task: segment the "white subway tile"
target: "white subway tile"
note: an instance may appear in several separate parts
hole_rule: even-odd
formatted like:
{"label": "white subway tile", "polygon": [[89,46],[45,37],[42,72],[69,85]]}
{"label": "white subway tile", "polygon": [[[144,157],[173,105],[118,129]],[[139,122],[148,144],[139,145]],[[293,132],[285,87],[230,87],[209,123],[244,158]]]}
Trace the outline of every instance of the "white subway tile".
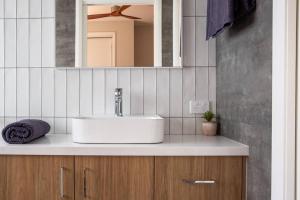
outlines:
{"label": "white subway tile", "polygon": [[67,96],[66,92],[67,88],[66,74],[66,70],[55,70],[55,117],[66,117],[66,108],[67,110],[66,104],[66,100]]}
{"label": "white subway tile", "polygon": [[157,70],[157,114],[161,115],[163,117],[169,117],[169,69],[159,69],[161,70]]}
{"label": "white subway tile", "polygon": [[4,123],[5,123],[5,127],[6,126],[17,121],[17,118],[15,117],[6,117]]}
{"label": "white subway tile", "polygon": [[100,115],[105,113],[105,71],[103,70],[94,70],[93,73],[93,114],[96,115]]}
{"label": "white subway tile", "polygon": [[17,103],[16,89],[16,70],[15,68],[13,69],[5,69],[5,116],[13,117],[16,116],[16,107]]}
{"label": "white subway tile", "polygon": [[196,131],[195,118],[183,118],[183,134],[188,135],[195,135],[196,132],[194,131]]}
{"label": "white subway tile", "polygon": [[216,66],[216,39],[210,39],[209,42],[209,66]]}
{"label": "white subway tile", "polygon": [[4,4],[5,8],[5,18],[16,18],[16,10],[17,6],[16,4],[16,0],[5,0]]}
{"label": "white subway tile", "polygon": [[67,134],[71,134],[72,132],[72,118],[67,118]]}
{"label": "white subway tile", "polygon": [[3,68],[0,68],[0,117],[3,117],[5,115],[4,112],[4,107],[5,91],[5,82],[4,82],[5,80],[4,75],[5,77],[5,72]]}
{"label": "white subway tile", "polygon": [[5,67],[16,67],[16,19],[5,19]]}
{"label": "white subway tile", "polygon": [[206,41],[206,18],[204,17],[196,17],[196,66],[208,66],[208,41]]}
{"label": "white subway tile", "polygon": [[41,117],[41,77],[41,68],[31,68],[30,71],[30,116],[33,117]]}
{"label": "white subway tile", "polygon": [[42,66],[45,67],[55,67],[55,19],[42,19]]}
{"label": "white subway tile", "polygon": [[174,69],[170,70],[170,116],[173,117],[181,117],[182,115],[182,97],[183,99],[182,92],[182,69]]}
{"label": "white subway tile", "polygon": [[195,16],[196,7],[195,0],[184,0],[183,3],[183,16]]}
{"label": "white subway tile", "polygon": [[170,118],[164,118],[164,135],[170,135]]}
{"label": "white subway tile", "polygon": [[0,0],[0,18],[4,18],[4,1],[6,0]]}
{"label": "white subway tile", "polygon": [[143,69],[132,69],[131,72],[131,114],[137,114],[135,115],[142,114],[143,114]]}
{"label": "white subway tile", "polygon": [[131,90],[131,76],[130,69],[121,69],[119,70],[118,71],[118,87],[123,89],[123,113],[126,115],[130,115],[131,105],[131,96],[130,98]]}
{"label": "white subway tile", "polygon": [[106,95],[105,93],[106,98],[105,103],[106,101],[106,113],[109,114],[113,114],[114,112],[114,91],[116,87],[117,89],[117,70],[115,69],[107,69],[105,70],[106,76],[106,84],[105,82],[106,88]]}
{"label": "white subway tile", "polygon": [[209,99],[208,96],[208,78],[209,80],[208,73],[208,68],[210,67],[196,67],[196,99],[198,100],[202,100],[207,101]]}
{"label": "white subway tile", "polygon": [[66,118],[54,118],[55,128],[55,134],[66,134],[67,132],[67,122]]}
{"label": "white subway tile", "polygon": [[30,47],[30,67],[41,67],[41,20],[39,19],[30,19],[30,39],[29,43]]}
{"label": "white subway tile", "polygon": [[4,118],[0,118],[0,129],[2,130],[5,126],[5,122]]}
{"label": "white subway tile", "polygon": [[186,66],[195,66],[195,24],[195,18],[193,17],[184,17],[183,20],[183,65]]}
{"label": "white subway tile", "polygon": [[[210,67],[196,67],[196,100],[205,101],[209,101],[209,97],[208,84],[209,79],[208,68]],[[196,114],[197,117],[201,116],[201,114]]]}
{"label": "white subway tile", "polygon": [[209,67],[209,100],[211,103],[211,110],[215,113],[217,112],[216,107],[216,67]]}
{"label": "white subway tile", "polygon": [[23,117],[25,116],[29,116],[29,69],[27,68],[23,68],[21,69],[17,69],[17,116]]}
{"label": "white subway tile", "polygon": [[83,116],[90,116],[93,114],[92,109],[92,70],[88,69],[83,69],[85,70],[80,70],[80,115]]}
{"label": "white subway tile", "polygon": [[183,127],[183,125],[182,118],[170,118],[170,134],[173,135],[182,135]]}
{"label": "white subway tile", "polygon": [[195,67],[185,67],[187,68],[183,68],[183,116],[186,117],[193,117],[194,115],[189,113],[189,103],[191,100],[195,100]]}
{"label": "white subway tile", "polygon": [[196,0],[196,16],[207,16],[207,1],[209,0]]}
{"label": "white subway tile", "polygon": [[27,19],[18,19],[17,22],[17,67],[29,67],[29,20]]}
{"label": "white subway tile", "polygon": [[1,45],[0,46],[0,68],[3,68],[5,64],[4,61],[5,60],[4,57],[4,52],[5,42],[4,37],[5,39],[4,24],[4,20],[2,19],[0,19],[0,44],[3,44]]}
{"label": "white subway tile", "polygon": [[53,134],[54,132],[54,118],[52,117],[42,117],[42,120],[46,122],[50,125],[50,130],[48,134]]}
{"label": "white subway tile", "polygon": [[70,117],[75,117],[79,116],[79,101],[80,97],[79,90],[80,86],[79,75],[79,71],[77,70],[67,70],[67,116]]}
{"label": "white subway tile", "polygon": [[54,85],[54,69],[47,68],[43,68],[45,69],[42,69],[42,116],[45,117],[53,117],[54,115],[54,92],[55,90]]}
{"label": "white subway tile", "polygon": [[29,0],[17,0],[17,18],[29,18]]}
{"label": "white subway tile", "polygon": [[42,0],[42,17],[55,17],[55,0]]}
{"label": "white subway tile", "polygon": [[30,18],[41,18],[41,0],[30,0]]}
{"label": "white subway tile", "polygon": [[156,72],[158,72],[154,69],[148,70],[144,70],[144,114],[156,114]]}
{"label": "white subway tile", "polygon": [[202,135],[203,133],[202,129],[202,125],[203,119],[201,118],[196,118],[196,135]]}

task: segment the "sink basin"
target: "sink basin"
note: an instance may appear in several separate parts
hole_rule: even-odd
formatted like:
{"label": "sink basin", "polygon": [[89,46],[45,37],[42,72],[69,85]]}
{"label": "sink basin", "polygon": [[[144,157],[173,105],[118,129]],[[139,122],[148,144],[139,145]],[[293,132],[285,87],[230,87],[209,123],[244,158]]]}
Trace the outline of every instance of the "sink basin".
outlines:
{"label": "sink basin", "polygon": [[88,117],[74,118],[72,122],[72,133],[73,141],[77,143],[159,143],[163,141],[164,131],[164,121],[162,117],[156,116],[126,116],[122,117],[108,116],[102,116],[100,117],[90,118]]}

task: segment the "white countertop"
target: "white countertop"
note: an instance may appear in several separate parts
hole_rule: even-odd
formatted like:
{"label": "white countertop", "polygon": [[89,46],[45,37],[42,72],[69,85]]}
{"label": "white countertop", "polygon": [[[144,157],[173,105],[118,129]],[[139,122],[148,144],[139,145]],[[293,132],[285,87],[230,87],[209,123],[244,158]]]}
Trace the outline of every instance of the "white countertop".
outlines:
{"label": "white countertop", "polygon": [[21,144],[17,145],[7,144],[1,137],[0,142],[0,155],[73,155],[84,156],[82,155],[91,156],[249,156],[249,150],[248,146],[221,136],[210,137],[197,135],[198,136],[191,135],[165,136],[164,142],[159,144],[81,144],[73,143],[71,135],[59,134],[50,134],[29,144]]}

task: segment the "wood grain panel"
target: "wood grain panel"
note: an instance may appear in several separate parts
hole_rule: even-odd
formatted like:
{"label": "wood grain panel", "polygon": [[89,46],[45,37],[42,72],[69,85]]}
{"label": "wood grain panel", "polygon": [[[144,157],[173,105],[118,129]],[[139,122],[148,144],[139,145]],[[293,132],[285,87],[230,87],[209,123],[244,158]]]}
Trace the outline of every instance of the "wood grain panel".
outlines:
{"label": "wood grain panel", "polygon": [[[69,200],[74,200],[74,158],[72,157],[40,156],[38,166],[39,164],[39,176],[38,178],[39,182],[38,199],[45,200],[62,200],[60,199]],[[60,189],[62,185],[63,189]]]}
{"label": "wood grain panel", "polygon": [[[196,199],[211,200],[242,200],[243,174],[243,158],[239,157],[155,157],[155,200],[192,200]],[[189,184],[184,182],[183,180],[214,180],[216,184]]]}
{"label": "wood grain panel", "polygon": [[2,200],[7,199],[6,194],[6,180],[7,170],[6,165],[7,167],[6,162],[6,156],[0,156],[0,199]]}
{"label": "wood grain panel", "polygon": [[75,199],[78,200],[86,199],[93,200],[152,200],[153,196],[154,172],[154,157],[75,157],[75,164],[76,167],[75,172]]}
{"label": "wood grain panel", "polygon": [[[46,156],[7,156],[7,173],[6,182],[7,200],[74,200],[74,157]],[[64,174],[63,182],[64,192],[65,196],[61,197],[61,174],[60,169],[62,166],[64,169]]]}
{"label": "wood grain panel", "polygon": [[7,159],[7,200],[37,200],[38,182],[38,161],[37,157],[25,156],[8,156]]}

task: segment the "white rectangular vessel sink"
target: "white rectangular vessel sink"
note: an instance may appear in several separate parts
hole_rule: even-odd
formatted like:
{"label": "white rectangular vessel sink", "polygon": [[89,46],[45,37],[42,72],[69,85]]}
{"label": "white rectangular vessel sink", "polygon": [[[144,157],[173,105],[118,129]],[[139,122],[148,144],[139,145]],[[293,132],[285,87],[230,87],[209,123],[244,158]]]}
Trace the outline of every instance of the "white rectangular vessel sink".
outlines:
{"label": "white rectangular vessel sink", "polygon": [[72,122],[72,132],[73,142],[80,143],[159,143],[163,141],[164,131],[164,121],[162,117],[156,116],[125,116],[123,117],[107,116],[106,116],[92,118],[86,117],[74,118]]}

